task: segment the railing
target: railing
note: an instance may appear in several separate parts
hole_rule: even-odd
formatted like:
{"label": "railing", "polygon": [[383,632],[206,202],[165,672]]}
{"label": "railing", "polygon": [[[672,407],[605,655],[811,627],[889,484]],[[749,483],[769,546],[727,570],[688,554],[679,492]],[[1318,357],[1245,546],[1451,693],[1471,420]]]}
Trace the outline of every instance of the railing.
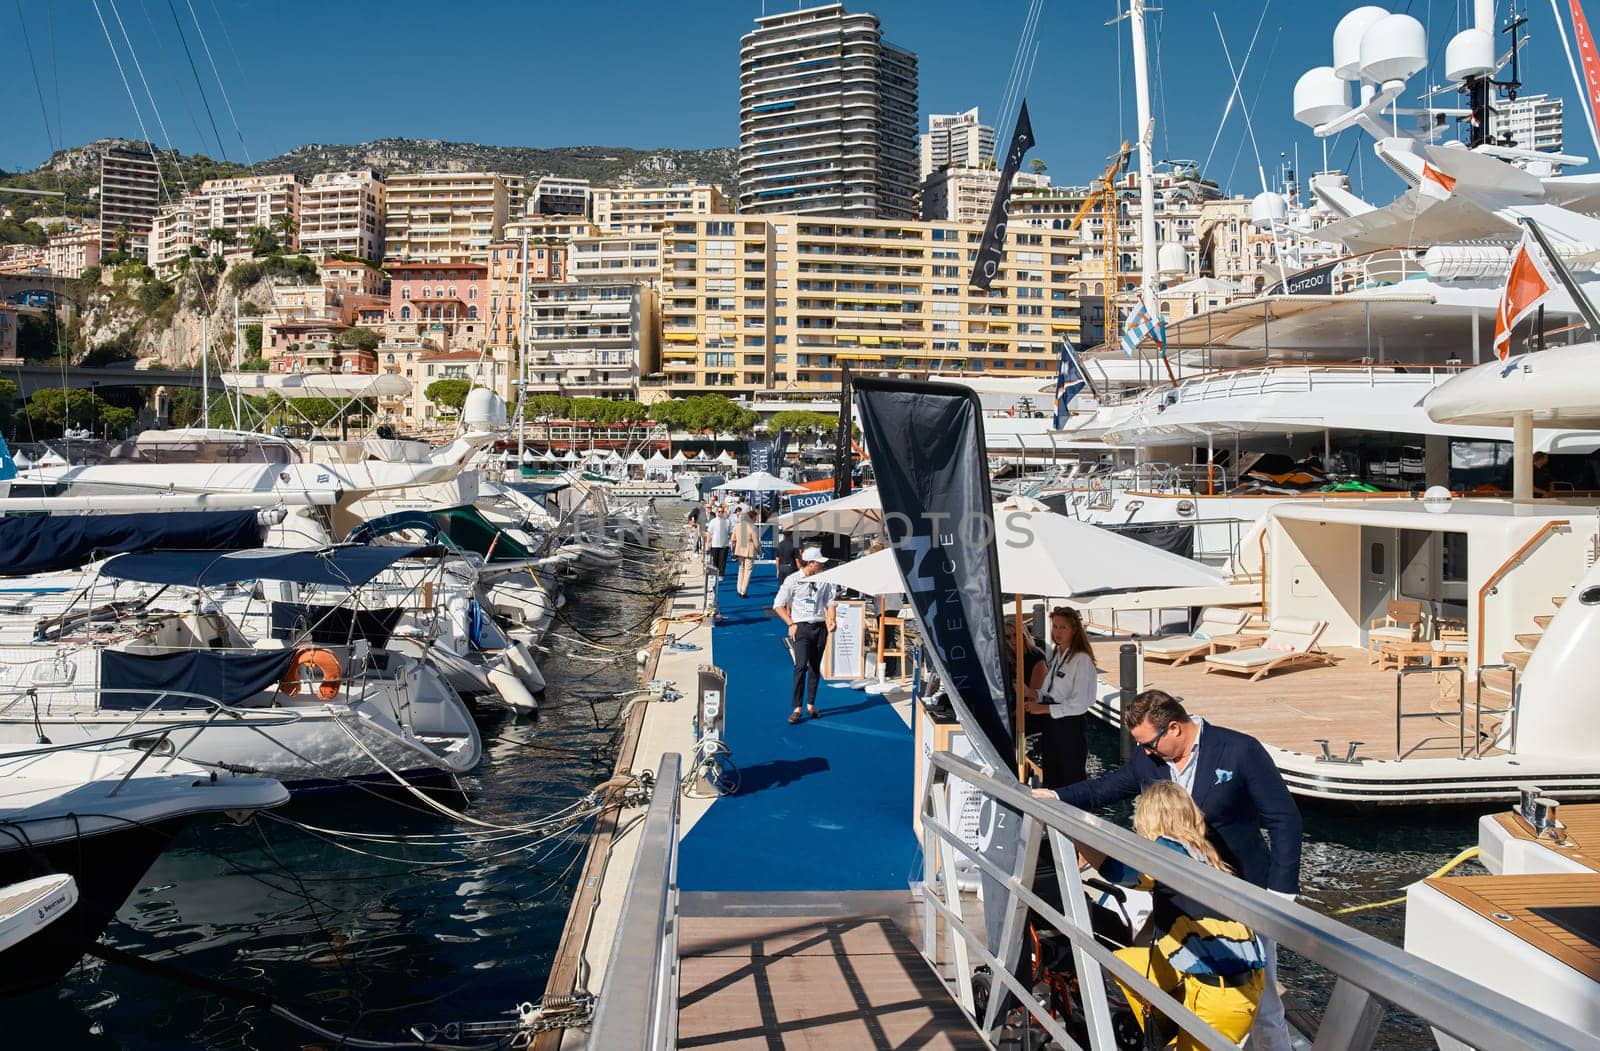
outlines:
{"label": "railing", "polygon": [[1497,592],[1497,585],[1504,576],[1530,552],[1532,548],[1557,528],[1570,526],[1570,520],[1557,519],[1545,522],[1510,556],[1495,569],[1480,587],[1477,596],[1477,617],[1478,633],[1475,668],[1482,667],[1484,660],[1484,651],[1487,634],[1486,609],[1488,596]]}
{"label": "railing", "polygon": [[[1013,779],[1000,780],[948,752],[935,752],[931,764],[944,778],[931,777],[921,804],[924,853],[922,951],[936,969],[953,962],[953,995],[994,1047],[999,1042],[999,1006],[1012,1002],[1062,1047],[1083,1047],[1044,1003],[1001,962],[1021,959],[1029,917],[1039,931],[1052,930],[1070,942],[1090,1049],[1112,1051],[1118,1047],[1105,973],[1139,994],[1203,1047],[1224,1051],[1236,1046],[1103,945],[1093,930],[1082,878],[1072,860],[1079,845],[1113,856],[1164,885],[1246,925],[1334,976],[1337,982],[1312,1038],[1318,1051],[1362,1051],[1373,1046],[1388,1004],[1411,1013],[1428,1025],[1471,1046],[1481,1046],[1488,1033],[1496,1049],[1600,1049],[1600,1040],[1360,931],[1141,838],[1102,819],[1063,805],[1037,800]],[[997,805],[987,808],[997,825],[1008,809],[1020,820],[1016,861],[1007,871],[952,830],[945,795],[948,779],[960,780]],[[954,874],[958,854],[976,865],[1002,893],[986,894],[983,907],[999,909],[1003,923],[997,951],[990,952],[982,919],[969,923]],[[1046,837],[1057,864],[1056,877],[1066,914],[1042,900],[1034,889],[1040,849]],[[974,1009],[972,961],[988,965],[993,991],[981,1018]],[[941,932],[947,938],[952,960],[939,960]]]}
{"label": "railing", "polygon": [[668,1051],[676,1046],[678,999],[678,888],[677,881],[680,755],[666,752],[658,765],[654,791],[645,819],[601,990],[597,999],[588,1047]]}
{"label": "railing", "polygon": [[[1519,670],[1515,665],[1507,663],[1480,664],[1477,669],[1475,704],[1475,754],[1481,757],[1483,750],[1482,718],[1484,714],[1505,716],[1510,724],[1503,728],[1507,730],[1507,755],[1515,755],[1520,704],[1520,688],[1517,681]],[[1509,676],[1508,693],[1509,699],[1505,708],[1485,709],[1482,704],[1483,682],[1482,673],[1491,670],[1506,671]]]}
{"label": "railing", "polygon": [[[1395,760],[1400,761],[1404,756],[1402,749],[1402,723],[1408,719],[1436,718],[1443,714],[1433,709],[1423,712],[1404,712],[1403,707],[1403,689],[1406,678],[1411,675],[1421,673],[1431,673],[1436,676],[1443,671],[1454,671],[1458,677],[1457,711],[1458,729],[1458,759],[1466,758],[1465,733],[1465,670],[1459,665],[1441,668],[1430,665],[1420,667],[1400,667],[1396,671],[1395,714]],[[1421,747],[1422,741],[1412,749]]]}

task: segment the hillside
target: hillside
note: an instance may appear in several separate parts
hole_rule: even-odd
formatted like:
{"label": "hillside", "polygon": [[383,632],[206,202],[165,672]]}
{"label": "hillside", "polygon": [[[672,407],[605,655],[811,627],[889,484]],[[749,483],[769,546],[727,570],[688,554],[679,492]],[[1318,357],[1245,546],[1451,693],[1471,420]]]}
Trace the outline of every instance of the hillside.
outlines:
{"label": "hillside", "polygon": [[[600,185],[629,181],[682,181],[690,179],[718,183],[731,194],[736,188],[737,151],[733,148],[644,150],[610,146],[512,147],[411,139],[383,139],[355,145],[313,144],[302,146],[249,167],[200,155],[170,155],[170,167],[164,166],[169,187],[175,194],[206,179],[253,173],[272,174],[291,172],[306,178],[320,172],[371,167],[383,173],[424,170],[493,170],[535,176],[550,174],[588,179]],[[57,152],[31,172],[0,173],[0,185],[65,192],[67,200],[6,195],[0,204],[12,210],[17,223],[33,216],[71,214],[93,217],[96,213],[99,159],[106,147],[135,144],[126,140],[104,139]],[[0,242],[23,239],[8,227],[0,227]]]}

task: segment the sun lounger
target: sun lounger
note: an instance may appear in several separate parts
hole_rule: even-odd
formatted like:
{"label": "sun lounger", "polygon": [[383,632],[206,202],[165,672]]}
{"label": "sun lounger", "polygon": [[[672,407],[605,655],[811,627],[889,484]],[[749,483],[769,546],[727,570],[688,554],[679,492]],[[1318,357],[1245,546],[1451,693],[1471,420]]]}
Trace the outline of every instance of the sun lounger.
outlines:
{"label": "sun lounger", "polygon": [[1204,672],[1223,671],[1247,675],[1255,682],[1275,670],[1298,665],[1335,663],[1331,656],[1317,649],[1317,642],[1327,626],[1326,622],[1293,618],[1279,618],[1272,621],[1271,630],[1261,646],[1210,656],[1205,661]]}
{"label": "sun lounger", "polygon": [[1250,616],[1249,610],[1223,607],[1211,607],[1203,610],[1192,634],[1154,638],[1145,641],[1142,645],[1144,657],[1149,660],[1171,661],[1174,666],[1180,665],[1193,658],[1210,652],[1210,639],[1240,632]]}

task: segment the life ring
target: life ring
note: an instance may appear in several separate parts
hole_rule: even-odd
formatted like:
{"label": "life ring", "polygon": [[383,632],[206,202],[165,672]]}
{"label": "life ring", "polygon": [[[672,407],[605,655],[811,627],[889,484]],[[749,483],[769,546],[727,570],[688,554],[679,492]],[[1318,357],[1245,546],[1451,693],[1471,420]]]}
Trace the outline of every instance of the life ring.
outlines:
{"label": "life ring", "polygon": [[321,674],[321,680],[317,685],[317,695],[324,700],[337,699],[342,679],[339,661],[332,652],[321,648],[305,648],[296,652],[280,683],[281,692],[292,696],[298,694],[300,689],[300,668],[305,665],[313,665]]}

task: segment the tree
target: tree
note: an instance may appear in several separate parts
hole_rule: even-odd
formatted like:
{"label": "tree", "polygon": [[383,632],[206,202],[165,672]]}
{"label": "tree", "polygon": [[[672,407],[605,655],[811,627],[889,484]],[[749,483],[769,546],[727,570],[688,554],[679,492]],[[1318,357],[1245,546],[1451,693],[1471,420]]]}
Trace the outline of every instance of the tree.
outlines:
{"label": "tree", "polygon": [[569,409],[570,418],[600,424],[605,424],[640,421],[644,419],[646,414],[645,406],[635,401],[586,397],[572,399]]}
{"label": "tree", "polygon": [[1030,171],[1036,175],[1043,175],[1048,169],[1048,165],[1042,160],[1038,158],[1034,158],[1029,161]]}
{"label": "tree", "polygon": [[426,399],[443,409],[450,409],[454,414],[460,411],[471,388],[471,382],[465,379],[439,379],[431,383],[425,388],[424,395]]}
{"label": "tree", "polygon": [[837,430],[838,421],[836,416],[820,412],[804,410],[786,410],[775,414],[767,421],[766,428],[774,438],[783,430],[804,434],[826,434]]}
{"label": "tree", "polygon": [[15,403],[18,391],[18,385],[12,380],[0,378],[0,434],[16,434],[12,427]]}
{"label": "tree", "polygon": [[210,228],[203,237],[207,244],[214,244],[225,248],[233,246],[237,239],[235,231],[227,228]]}
{"label": "tree", "polygon": [[294,218],[291,214],[285,212],[273,217],[271,224],[271,228],[283,246],[287,248],[295,243],[297,228]]}
{"label": "tree", "polygon": [[258,225],[250,228],[247,235],[247,242],[253,256],[265,256],[280,253],[281,246],[277,238],[267,226]]}
{"label": "tree", "polygon": [[263,326],[258,323],[245,326],[244,330],[245,346],[251,357],[260,357],[263,343]]}
{"label": "tree", "polygon": [[546,417],[562,419],[572,419],[573,399],[554,394],[538,394],[525,397],[523,405],[523,419]]}
{"label": "tree", "polygon": [[649,407],[650,418],[671,428],[697,433],[723,433],[736,435],[749,433],[759,420],[759,415],[751,410],[743,408],[721,394],[702,394],[683,399],[664,400]]}
{"label": "tree", "polygon": [[378,333],[369,328],[356,326],[340,334],[338,340],[339,346],[368,351],[375,351],[382,341]]}
{"label": "tree", "polygon": [[58,437],[67,427],[92,430],[97,435],[124,435],[133,425],[135,414],[132,409],[112,405],[91,390],[48,388],[36,391],[25,404],[18,422],[18,429],[37,437]]}

